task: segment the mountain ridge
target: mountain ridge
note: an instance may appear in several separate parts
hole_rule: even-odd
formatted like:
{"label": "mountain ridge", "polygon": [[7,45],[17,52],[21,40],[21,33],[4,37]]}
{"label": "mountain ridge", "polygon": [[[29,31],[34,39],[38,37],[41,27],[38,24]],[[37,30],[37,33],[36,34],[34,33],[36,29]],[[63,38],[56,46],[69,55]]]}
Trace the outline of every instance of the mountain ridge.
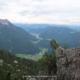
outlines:
{"label": "mountain ridge", "polygon": [[[29,53],[33,52],[34,54],[35,50],[35,47],[32,42],[32,39],[34,41],[37,39],[31,35],[23,29],[16,26],[7,20],[0,20],[0,48],[3,49],[8,49],[10,51],[16,53],[14,52],[20,53],[18,52],[25,53]],[[3,24],[4,22],[8,24]]]}
{"label": "mountain ridge", "polygon": [[[52,25],[45,24],[47,25],[43,24],[45,25],[41,24],[40,25],[36,24],[33,25],[33,24],[28,25],[30,24],[27,25],[27,24],[24,26],[21,25],[20,27],[24,29],[30,33],[35,33],[40,35],[38,36],[44,39],[38,42],[40,43],[37,44],[41,45],[41,43],[44,47],[49,46],[49,42],[53,39],[58,40],[56,41],[60,41],[59,42],[63,47],[65,44],[70,45],[67,47],[79,47],[80,45],[79,46],[80,42],[79,39],[80,41],[79,36],[80,38],[80,30],[79,32],[80,29],[77,30],[76,25],[72,26],[74,25],[54,25],[50,24]],[[35,28],[35,25],[36,25],[37,28]],[[78,28],[80,28],[79,25]]]}

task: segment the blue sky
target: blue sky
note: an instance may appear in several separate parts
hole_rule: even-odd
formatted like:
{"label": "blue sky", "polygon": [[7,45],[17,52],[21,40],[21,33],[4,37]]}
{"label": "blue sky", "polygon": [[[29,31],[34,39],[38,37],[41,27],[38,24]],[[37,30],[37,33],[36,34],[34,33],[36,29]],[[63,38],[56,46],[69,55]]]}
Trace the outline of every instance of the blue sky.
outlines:
{"label": "blue sky", "polygon": [[80,0],[0,0],[0,18],[5,19],[5,18],[10,20],[11,21],[16,22],[20,22],[35,23],[57,23],[62,24],[66,23],[64,24],[69,23],[80,23]]}

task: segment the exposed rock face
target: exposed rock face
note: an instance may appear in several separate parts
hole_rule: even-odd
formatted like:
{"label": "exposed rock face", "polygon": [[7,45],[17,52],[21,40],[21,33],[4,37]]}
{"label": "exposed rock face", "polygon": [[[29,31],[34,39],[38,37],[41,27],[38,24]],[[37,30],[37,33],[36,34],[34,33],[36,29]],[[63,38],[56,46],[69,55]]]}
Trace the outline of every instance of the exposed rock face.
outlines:
{"label": "exposed rock face", "polygon": [[58,80],[80,80],[80,48],[76,48],[66,49],[60,47],[56,50],[57,62],[57,74]]}

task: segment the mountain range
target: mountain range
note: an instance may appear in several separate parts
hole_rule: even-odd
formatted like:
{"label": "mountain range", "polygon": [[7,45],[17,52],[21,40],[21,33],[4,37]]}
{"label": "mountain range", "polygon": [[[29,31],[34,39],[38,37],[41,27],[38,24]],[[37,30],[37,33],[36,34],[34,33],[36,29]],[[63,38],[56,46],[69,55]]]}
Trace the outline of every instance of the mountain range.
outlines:
{"label": "mountain range", "polygon": [[[60,45],[64,47],[64,46],[71,47],[80,47],[80,25],[76,25],[78,24],[74,25],[70,24],[71,25],[65,25],[51,24],[24,24],[24,27],[22,24],[18,27],[20,27],[24,29],[28,32],[36,35],[37,34],[41,40],[39,41],[38,45],[40,45],[44,47],[49,47],[49,44],[52,39],[54,39],[58,41]],[[19,25],[18,23],[17,25]]]}
{"label": "mountain range", "polygon": [[[55,39],[61,46],[66,47],[64,46],[71,47],[80,47],[80,28],[78,24],[78,27],[77,25],[63,25],[49,24],[28,24],[16,23],[12,23],[9,21],[4,19],[0,19],[0,49],[4,49],[14,53],[21,53],[32,54],[39,53],[42,49],[46,49],[45,48],[49,50],[51,49],[50,45],[50,41],[53,39]],[[77,26],[77,27],[77,28],[75,27]]]}
{"label": "mountain range", "polygon": [[7,20],[0,20],[0,48],[3,49],[9,50],[10,52],[17,53],[33,53],[37,50],[35,50],[35,45],[33,45],[32,41],[38,40],[33,36],[31,35],[23,29],[16,26]]}

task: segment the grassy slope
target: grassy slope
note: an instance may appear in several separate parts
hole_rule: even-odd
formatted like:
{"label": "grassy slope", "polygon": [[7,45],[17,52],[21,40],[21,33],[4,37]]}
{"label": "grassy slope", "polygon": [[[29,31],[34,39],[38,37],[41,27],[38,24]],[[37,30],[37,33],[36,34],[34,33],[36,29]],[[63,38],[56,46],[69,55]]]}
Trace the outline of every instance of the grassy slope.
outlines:
{"label": "grassy slope", "polygon": [[37,54],[33,55],[29,54],[22,54],[20,53],[21,54],[16,54],[17,57],[19,57],[27,59],[31,59],[36,61],[42,57],[47,50],[45,47],[44,49],[40,49],[41,51]]}

